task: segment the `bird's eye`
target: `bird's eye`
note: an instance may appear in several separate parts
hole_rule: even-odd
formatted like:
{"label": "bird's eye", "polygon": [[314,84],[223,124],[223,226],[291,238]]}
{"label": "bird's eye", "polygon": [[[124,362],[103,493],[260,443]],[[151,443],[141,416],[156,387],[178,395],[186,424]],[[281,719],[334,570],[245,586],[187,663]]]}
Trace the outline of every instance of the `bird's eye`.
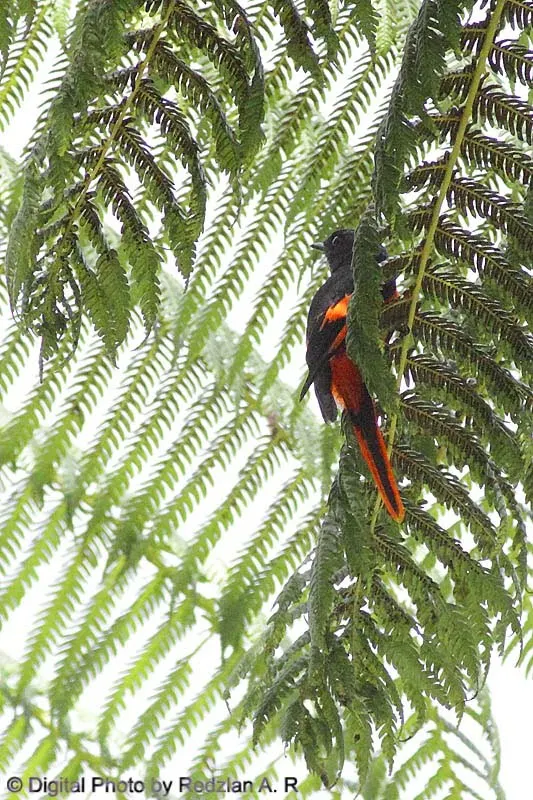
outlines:
{"label": "bird's eye", "polygon": [[337,235],[333,237],[331,241],[332,246],[335,246],[339,239],[339,236]]}

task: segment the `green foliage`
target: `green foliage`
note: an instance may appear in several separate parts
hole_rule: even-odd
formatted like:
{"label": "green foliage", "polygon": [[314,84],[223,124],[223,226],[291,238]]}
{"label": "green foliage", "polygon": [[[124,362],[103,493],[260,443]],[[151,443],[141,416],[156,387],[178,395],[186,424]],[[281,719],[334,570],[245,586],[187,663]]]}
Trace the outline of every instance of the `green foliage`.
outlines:
{"label": "green foliage", "polygon": [[[425,767],[433,767],[433,773],[424,790],[416,795],[417,799],[435,797],[445,790],[448,797],[467,798],[479,798],[486,797],[503,798],[504,794],[493,767],[500,759],[500,745],[491,715],[490,701],[486,692],[482,692],[479,698],[467,709],[465,722],[459,728],[433,710],[429,712],[430,720],[426,733],[416,735],[408,747],[409,755],[388,775],[385,760],[381,755],[372,763],[366,781],[357,787],[365,800],[398,800],[411,790],[413,777]],[[438,766],[433,762],[438,753],[444,756]]]}
{"label": "green foliage", "polygon": [[[526,530],[533,494],[531,433],[533,429],[531,245],[531,106],[523,88],[531,82],[530,3],[483,3],[471,23],[469,2],[251,2],[83,2],[70,19],[67,4],[19,1],[0,11],[0,120],[9,125],[28,92],[52,34],[59,51],[36,124],[20,160],[0,149],[0,252],[7,254],[3,306],[11,303],[18,324],[6,324],[0,345],[0,386],[6,399],[0,430],[2,625],[8,627],[38,592],[39,604],[14,662],[1,665],[0,696],[7,721],[0,736],[1,771],[76,777],[90,770],[100,776],[189,774],[206,781],[213,773],[276,780],[288,772],[285,752],[301,772],[299,798],[327,785],[332,796],[399,797],[504,797],[497,780],[499,751],[484,685],[494,647],[521,656],[530,669],[533,613],[526,593]],[[381,509],[348,425],[337,469],[340,436],[297,401],[306,311],[324,273],[309,245],[342,225],[357,227],[354,266],[357,292],[350,306],[348,345],[378,403],[407,513],[401,530]],[[382,309],[380,285],[382,277],[397,277],[400,297]],[[82,714],[96,690],[100,699],[88,725]],[[383,242],[391,256],[378,269],[374,254]]]}
{"label": "green foliage", "polygon": [[[263,95],[262,63],[246,14],[235,5],[233,18],[234,37],[227,9],[222,9],[223,33],[186,3],[164,4],[123,0],[114,4],[90,2],[81,7],[74,20],[61,64],[55,75],[52,96],[24,163],[22,194],[11,233],[6,265],[12,307],[19,309],[28,328],[41,336],[41,357],[51,358],[69,328],[75,347],[82,312],[87,311],[112,357],[126,337],[132,305],[140,305],[147,331],[155,324],[160,302],[161,247],[169,247],[184,277],[191,272],[195,243],[204,225],[207,185],[200,153],[205,132],[196,110],[203,109],[212,123],[218,168],[230,173],[234,181],[260,141]],[[35,50],[43,44],[43,21],[36,17],[21,52],[10,53],[3,85],[3,112],[8,120],[14,109],[11,94],[20,101],[32,75],[30,68],[36,64]],[[112,248],[104,217],[111,212],[123,231],[118,250]],[[156,209],[162,214],[162,229],[154,242],[147,226]],[[133,175],[142,187],[142,202],[133,198]],[[50,32],[51,7],[44,3],[41,12]],[[237,131],[228,120],[235,107],[238,116]],[[202,64],[203,70],[190,67],[195,60]],[[188,63],[178,56],[188,51]],[[230,104],[225,109],[217,94]]]}
{"label": "green foliage", "polygon": [[350,304],[348,319],[349,329],[347,343],[347,349],[354,362],[362,365],[362,373],[369,390],[386,407],[390,405],[395,397],[395,388],[392,376],[385,362],[380,347],[379,317],[382,304],[380,269],[375,257],[380,245],[379,237],[375,222],[366,214],[362,219],[358,227],[354,245],[353,268],[355,279],[355,288],[353,300]]}
{"label": "green foliage", "polygon": [[[389,370],[383,364],[378,331],[380,270],[372,266],[381,237],[365,213],[357,229],[354,262],[356,294],[350,306],[348,346],[369,386],[389,411],[393,464],[411,483],[404,487],[405,540],[370,502],[363,483],[353,477],[362,471],[350,443],[342,459],[307,581],[310,643],[290,657],[298,668],[295,687],[300,696],[312,698],[325,691],[342,712],[347,737],[353,716],[359,737],[351,747],[363,783],[371,760],[373,735],[377,731],[384,756],[393,759],[408,707],[416,708],[416,728],[427,718],[428,703],[454,707],[461,716],[471,687],[477,691],[487,672],[494,643],[502,652],[510,628],[519,637],[519,613],[526,572],[525,512],[514,496],[530,452],[522,433],[533,426],[530,386],[533,342],[526,326],[531,321],[531,222],[523,203],[530,183],[529,158],[519,140],[527,138],[531,107],[507,93],[516,80],[529,81],[528,49],[497,39],[503,20],[503,1],[485,9],[485,20],[473,25],[458,13],[473,4],[440,4],[427,1],[408,35],[403,61],[388,110],[378,132],[374,186],[377,209],[393,226],[396,255],[385,265],[386,275],[403,276],[405,295],[383,311],[382,326],[388,333],[387,350],[397,375],[400,404],[394,409]],[[321,684],[340,643],[355,684],[343,697],[335,694],[333,677]],[[461,523],[448,532],[417,501],[423,487],[429,488],[438,506],[454,508]],[[291,669],[288,653],[264,648],[268,675]],[[315,705],[313,726],[334,730],[322,700]],[[309,749],[319,753],[299,730],[285,727],[310,761]],[[279,685],[273,676],[267,689],[272,720],[282,707],[271,694]],[[326,753],[313,768],[331,782]],[[464,484],[484,497],[480,504],[473,503]],[[484,122],[504,130],[504,135],[484,132]],[[308,655],[307,671],[302,670],[302,649]],[[265,716],[256,718],[256,730],[265,726]],[[512,22],[528,27],[519,14]],[[300,589],[297,606],[307,597]],[[404,647],[410,658],[398,657]],[[346,561],[340,560],[341,541]],[[270,624],[279,625],[277,613]]]}

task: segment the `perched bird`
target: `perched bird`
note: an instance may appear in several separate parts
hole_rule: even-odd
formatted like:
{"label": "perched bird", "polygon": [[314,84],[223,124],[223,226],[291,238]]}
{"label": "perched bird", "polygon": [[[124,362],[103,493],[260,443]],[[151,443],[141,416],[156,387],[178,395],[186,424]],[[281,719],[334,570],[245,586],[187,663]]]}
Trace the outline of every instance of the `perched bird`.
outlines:
{"label": "perched bird", "polygon": [[[363,457],[371,473],[386,508],[391,517],[399,522],[403,520],[405,511],[388,456],[383,436],[379,428],[375,407],[358,367],[349,357],[346,350],[347,325],[346,320],[348,305],[354,289],[352,269],[352,254],[354,242],[354,230],[343,229],[333,232],[323,243],[311,245],[325,254],[332,274],[318,290],[312,300],[308,316],[306,337],[307,343],[306,359],[309,372],[301,392],[300,399],[304,397],[313,382],[323,419],[328,423],[337,419],[337,406],[344,411],[351,423]],[[383,284],[382,291],[384,301],[388,302],[398,296],[394,278]],[[386,250],[382,246],[375,258],[379,263],[387,258]]]}

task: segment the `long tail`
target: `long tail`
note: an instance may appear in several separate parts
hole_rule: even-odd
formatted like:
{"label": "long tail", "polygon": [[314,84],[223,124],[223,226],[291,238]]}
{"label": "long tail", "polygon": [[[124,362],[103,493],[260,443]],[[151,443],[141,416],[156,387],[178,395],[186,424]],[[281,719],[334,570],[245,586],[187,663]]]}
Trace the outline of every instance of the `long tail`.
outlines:
{"label": "long tail", "polygon": [[343,349],[330,359],[331,381],[331,392],[338,405],[348,414],[360,447],[363,458],[368,466],[386,508],[391,517],[400,522],[404,519],[405,511],[389,459],[383,437],[379,428],[373,401],[364,383],[359,370]]}
{"label": "long tail", "polygon": [[363,388],[359,413],[349,412],[350,419],[361,450],[362,455],[372,475],[384,504],[391,517],[399,522],[403,520],[405,511],[387,452],[383,436],[379,428],[372,399],[364,386]]}

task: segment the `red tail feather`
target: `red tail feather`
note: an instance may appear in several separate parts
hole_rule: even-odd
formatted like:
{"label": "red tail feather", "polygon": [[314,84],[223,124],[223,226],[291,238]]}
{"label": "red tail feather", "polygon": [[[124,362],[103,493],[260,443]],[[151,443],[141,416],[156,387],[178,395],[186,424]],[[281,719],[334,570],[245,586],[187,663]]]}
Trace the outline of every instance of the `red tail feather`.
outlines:
{"label": "red tail feather", "polygon": [[358,370],[344,350],[330,360],[332,379],[332,392],[338,404],[348,413],[364,459],[372,475],[384,504],[391,517],[400,522],[404,519],[405,511],[387,452],[385,442],[379,428],[373,402]]}
{"label": "red tail feather", "polygon": [[399,522],[403,521],[405,511],[388,456],[382,433],[375,422],[372,430],[354,424],[353,428],[361,449],[361,453],[372,475],[384,504],[391,517]]}

